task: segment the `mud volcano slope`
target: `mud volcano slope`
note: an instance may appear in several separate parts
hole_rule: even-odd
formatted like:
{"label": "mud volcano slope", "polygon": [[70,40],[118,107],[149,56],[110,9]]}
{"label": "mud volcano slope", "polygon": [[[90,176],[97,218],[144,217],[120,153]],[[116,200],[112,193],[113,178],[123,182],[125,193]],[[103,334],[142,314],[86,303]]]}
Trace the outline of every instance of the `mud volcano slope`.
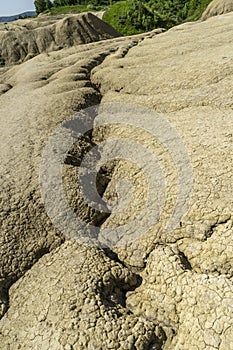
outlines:
{"label": "mud volcano slope", "polygon": [[[233,64],[233,14],[229,13],[206,21],[178,26],[164,33],[157,31],[132,37],[119,38],[67,48],[47,54],[43,53],[22,64],[0,70],[0,170],[1,205],[0,260],[0,344],[1,349],[96,350],[228,350],[233,348],[232,328],[233,300],[233,199]],[[46,164],[52,173],[46,177],[41,171],[42,156],[49,137],[64,121],[67,138],[77,125],[66,121],[83,108],[99,103],[101,107],[89,115],[83,113],[82,124],[90,131],[78,139],[60,162],[62,170],[51,188],[56,194],[48,204],[55,214],[49,216],[42,197],[40,184],[50,180],[51,175],[56,174],[52,157]],[[97,159],[104,160],[107,153],[111,160],[98,172],[97,189],[112,210],[111,214],[96,210],[83,199],[82,187],[78,181],[81,160],[94,146],[99,144]],[[87,227],[73,232],[73,239],[66,239],[70,226],[62,206],[57,213],[61,177],[66,200],[73,213],[82,220],[99,228],[94,239],[105,243],[105,249],[81,243],[80,235],[87,236]],[[169,231],[167,227],[179,203],[185,210]],[[62,233],[53,223],[54,218],[67,224]],[[128,151],[121,156],[114,163],[111,157],[117,151]],[[115,113],[124,119],[114,122]],[[46,192],[45,200],[50,197],[50,192]],[[68,140],[56,135],[58,140]]]}
{"label": "mud volcano slope", "polygon": [[90,13],[84,14],[52,17],[48,16],[42,16],[35,19],[20,20],[12,23],[0,24],[0,61],[2,65],[18,63],[29,59],[43,52],[48,52],[75,45],[84,44],[120,36],[120,34],[112,27],[97,17]]}
{"label": "mud volcano slope", "polygon": [[202,20],[206,20],[207,18],[219,15],[233,11],[233,1],[231,0],[213,0],[208,6],[202,16]]}

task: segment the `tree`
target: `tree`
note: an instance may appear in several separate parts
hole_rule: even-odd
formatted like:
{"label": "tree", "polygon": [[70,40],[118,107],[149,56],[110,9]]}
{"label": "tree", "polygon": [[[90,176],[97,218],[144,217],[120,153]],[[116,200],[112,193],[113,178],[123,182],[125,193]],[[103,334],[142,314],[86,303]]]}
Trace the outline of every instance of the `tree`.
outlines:
{"label": "tree", "polygon": [[48,8],[46,7],[47,1],[45,0],[35,0],[34,3],[36,10],[37,14],[38,14],[46,10]]}
{"label": "tree", "polygon": [[53,6],[53,4],[50,0],[46,0],[46,10],[50,10]]}

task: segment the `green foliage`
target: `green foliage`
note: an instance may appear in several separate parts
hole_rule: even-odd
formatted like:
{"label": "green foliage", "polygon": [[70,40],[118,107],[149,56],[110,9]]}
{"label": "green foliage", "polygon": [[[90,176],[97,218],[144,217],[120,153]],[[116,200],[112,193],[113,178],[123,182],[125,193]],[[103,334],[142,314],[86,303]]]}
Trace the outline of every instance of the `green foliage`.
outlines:
{"label": "green foliage", "polygon": [[36,10],[37,14],[38,14],[45,11],[45,10],[49,10],[53,7],[53,3],[49,0],[35,0],[34,3]]}
{"label": "green foliage", "polygon": [[53,7],[53,3],[49,0],[46,0],[46,9],[49,10]]}
{"label": "green foliage", "polygon": [[45,11],[50,13],[53,15],[65,14],[72,13],[78,13],[92,11],[96,11],[101,9],[102,8],[97,6],[91,5],[72,5],[74,6],[69,6],[53,7],[49,10]]}
{"label": "green foliage", "polygon": [[47,8],[47,4],[46,0],[35,0],[34,3],[36,10],[37,14],[38,14],[46,10]]}
{"label": "green foliage", "polygon": [[109,23],[119,31],[123,34],[127,35],[134,34],[142,32],[149,31],[157,27],[167,27],[169,21],[170,26],[176,24],[172,19],[172,14],[170,17],[164,13],[159,11],[155,3],[151,1],[139,1],[127,0],[115,3],[104,16],[104,20]]}
{"label": "green foliage", "polygon": [[161,27],[168,29],[183,22],[199,19],[211,0],[144,0],[140,1],[136,0],[125,0],[121,1],[103,0],[54,0],[52,4],[50,0],[35,0],[35,4],[37,13],[45,11],[54,14],[78,13],[88,11],[99,10],[108,7],[108,10],[105,14],[103,19],[114,27],[120,32],[125,35],[129,35],[152,30]]}
{"label": "green foliage", "polygon": [[138,31],[133,25],[133,23],[131,23],[129,13],[130,9],[129,5],[127,1],[122,1],[115,3],[110,9],[110,10],[106,12],[103,18],[103,20],[109,23],[121,33],[126,35],[129,34],[134,34],[138,33]]}
{"label": "green foliage", "polygon": [[145,0],[141,1],[133,0],[126,0],[115,3],[104,16],[104,20],[113,26],[123,34],[133,34],[151,30],[155,28],[162,27],[168,29],[183,22],[188,21],[195,20],[201,17],[202,14],[211,1],[212,0]]}
{"label": "green foliage", "polygon": [[53,5],[56,7],[66,6],[79,5],[85,6],[89,5],[98,6],[107,5],[111,4],[111,1],[107,0],[71,0],[54,0]]}
{"label": "green foliage", "polygon": [[200,18],[202,14],[205,10],[209,4],[212,0],[190,0],[189,3],[189,7],[188,11],[187,18],[189,21],[196,20]]}

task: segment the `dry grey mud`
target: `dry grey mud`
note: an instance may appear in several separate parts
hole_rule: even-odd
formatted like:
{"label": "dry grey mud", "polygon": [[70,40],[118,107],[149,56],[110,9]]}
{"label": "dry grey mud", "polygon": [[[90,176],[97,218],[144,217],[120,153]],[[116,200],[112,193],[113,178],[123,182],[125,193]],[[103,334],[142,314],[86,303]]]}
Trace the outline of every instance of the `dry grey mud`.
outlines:
{"label": "dry grey mud", "polygon": [[[233,176],[232,167],[233,145],[233,44],[233,14],[229,13],[203,22],[181,25],[158,35],[154,32],[134,37],[118,38],[63,49],[59,51],[41,54],[17,66],[10,67],[4,66],[1,70],[0,122],[1,128],[1,273],[0,278],[1,288],[2,318],[0,322],[0,343],[2,349],[75,349],[155,349],[172,350],[213,349],[228,350],[233,347],[232,330],[232,244]],[[103,104],[111,102],[146,106],[166,119],[177,131],[185,145],[193,168],[193,186],[188,208],[177,227],[167,234],[166,226],[177,199],[177,180],[179,171],[167,149],[151,136],[150,132],[115,124],[102,128],[94,127],[99,115],[93,117],[93,131],[83,136],[68,153],[63,169],[63,184],[71,208],[89,223],[100,225],[100,231],[111,227],[113,234],[117,226],[123,226],[138,215],[138,208],[143,205],[148,180],[134,163],[122,159],[107,165],[102,171],[97,186],[104,200],[117,204],[116,181],[127,178],[134,187],[132,200],[121,215],[103,215],[89,208],[84,202],[77,184],[80,160],[95,145],[107,139],[120,138],[140,143],[156,155],[163,170],[166,186],[166,199],[158,222],[143,235],[123,246],[117,244],[108,250],[79,244],[76,240],[69,240],[54,227],[45,209],[40,190],[40,169],[43,150],[50,136],[58,126],[82,109],[99,103]],[[155,214],[148,208],[145,222]],[[120,194],[125,198],[128,194],[123,188]]]}
{"label": "dry grey mud", "polygon": [[90,13],[87,13],[79,15],[62,15],[53,17],[45,15],[41,15],[35,19],[28,19],[20,20],[10,23],[0,23],[0,65],[20,63],[26,61],[39,54],[44,52],[48,53],[52,51],[58,50],[76,45],[85,44],[93,42],[121,36],[122,35],[109,25]]}
{"label": "dry grey mud", "polygon": [[207,8],[204,12],[201,18],[202,20],[206,20],[208,18],[215,16],[220,15],[231,12],[233,11],[233,1],[231,0],[213,0],[207,7]]}

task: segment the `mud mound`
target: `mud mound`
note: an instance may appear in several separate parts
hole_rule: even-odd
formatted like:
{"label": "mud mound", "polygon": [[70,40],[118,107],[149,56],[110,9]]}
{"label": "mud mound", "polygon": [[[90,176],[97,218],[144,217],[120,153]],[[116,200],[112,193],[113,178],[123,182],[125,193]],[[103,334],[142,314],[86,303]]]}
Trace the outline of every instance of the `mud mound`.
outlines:
{"label": "mud mound", "polygon": [[213,0],[208,6],[204,13],[203,14],[201,19],[204,20],[208,19],[207,18],[219,15],[233,11],[233,0]]}
{"label": "mud mound", "polygon": [[20,20],[10,24],[2,24],[0,27],[0,66],[12,64],[20,63],[44,52],[49,52],[71,46],[89,43],[112,38],[120,36],[120,34],[112,27],[97,17],[90,13],[87,13],[79,15],[59,16],[54,18],[49,16],[44,16],[31,20]]}

